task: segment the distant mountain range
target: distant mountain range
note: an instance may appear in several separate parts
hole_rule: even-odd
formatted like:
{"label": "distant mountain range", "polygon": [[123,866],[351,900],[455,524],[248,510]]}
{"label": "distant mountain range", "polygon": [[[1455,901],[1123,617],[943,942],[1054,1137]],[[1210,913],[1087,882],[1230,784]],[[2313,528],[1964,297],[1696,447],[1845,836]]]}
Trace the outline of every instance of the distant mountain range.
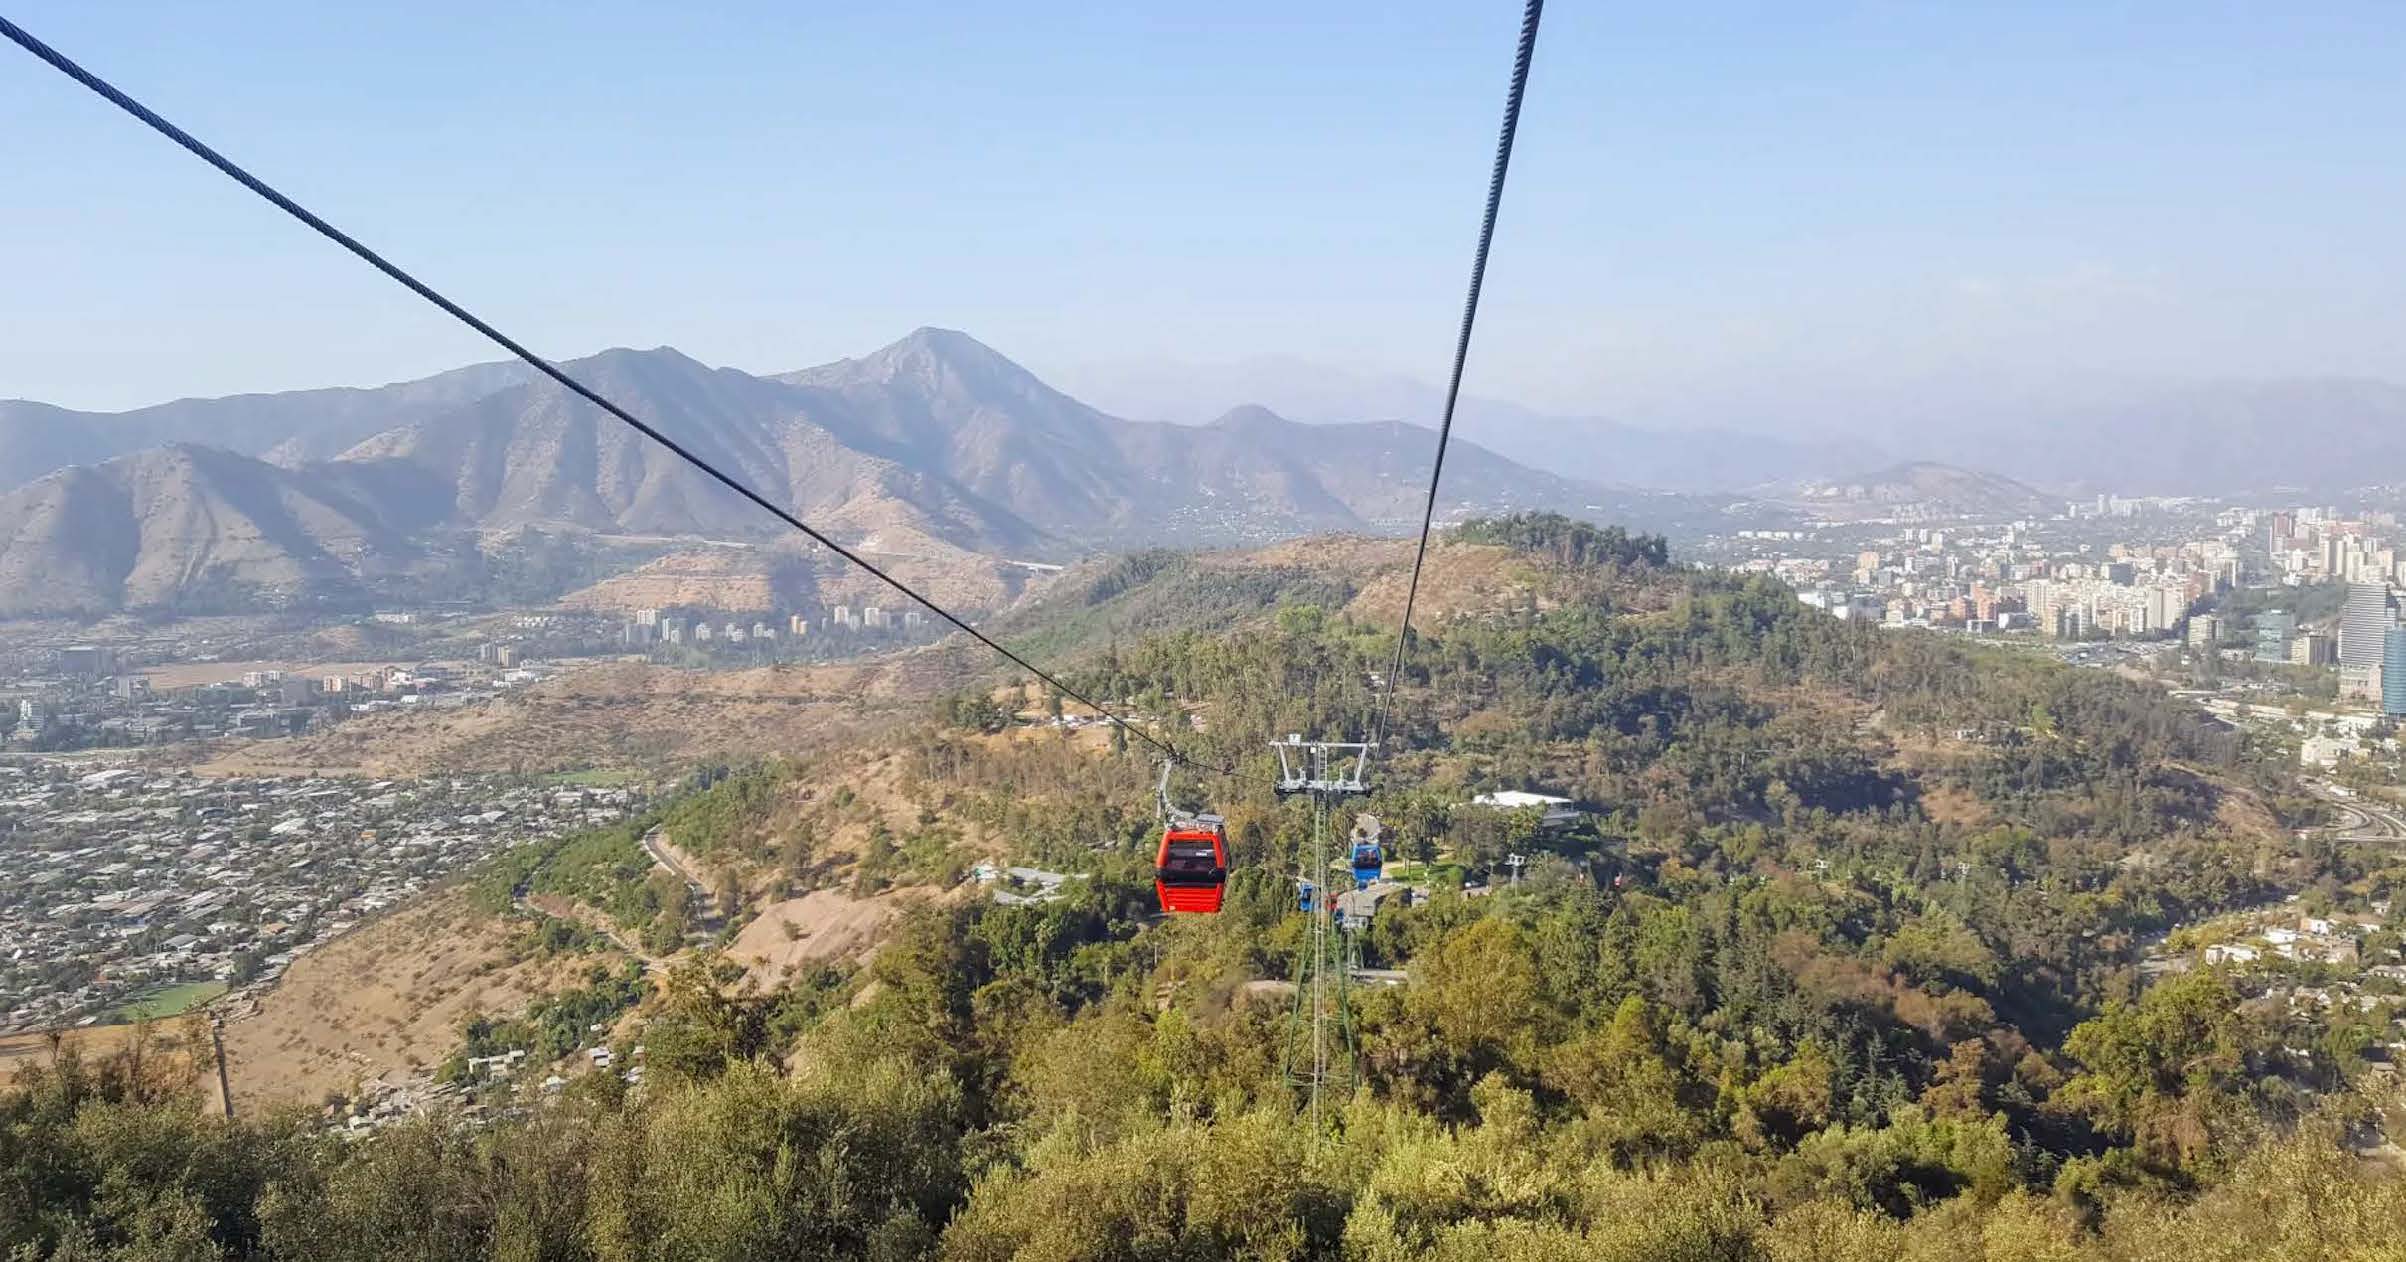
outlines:
{"label": "distant mountain range", "polygon": [[[518,364],[495,362],[389,386],[185,400],[112,415],[0,400],[0,615],[387,599],[447,573],[450,591],[475,590],[479,549],[524,528],[659,544],[695,537],[761,542],[783,530],[771,518],[547,379]],[[1056,560],[1158,542],[1219,546],[1331,531],[1397,533],[1415,525],[1432,445],[1433,397],[1410,381],[1333,378],[1291,365],[1256,381],[1305,409],[1310,424],[1246,403],[1199,424],[1122,419],[1061,392],[967,334],[926,328],[868,356],[766,377],[704,365],[670,348],[606,351],[566,367],[742,481],[850,545],[920,564],[974,556]],[[1856,442],[1785,442],[1739,433],[1668,433],[1467,400],[1446,467],[1440,516],[1546,508],[1684,536],[1810,516],[2023,516],[2055,511],[2056,499],[2008,477],[1919,461],[1852,475],[1887,458]],[[1987,433],[1928,428],[1896,437],[1966,467],[1997,469],[2053,489],[2172,493],[2344,487],[2406,480],[2406,389],[2375,382],[2297,382],[2194,390]],[[1344,419],[1345,399],[1411,419]],[[1632,483],[1713,491],[1639,490]]]}
{"label": "distant mountain range", "polygon": [[[25,403],[0,403],[0,475],[23,483],[0,497],[0,614],[172,606],[237,590],[267,602],[339,598],[396,582],[463,533],[551,526],[611,535],[767,538],[784,527],[604,413],[521,366],[492,363],[393,386],[183,401],[111,416]],[[851,545],[905,557],[956,552],[1049,558],[1153,542],[1231,543],[1322,531],[1399,531],[1416,523],[1434,434],[1398,421],[1306,426],[1250,406],[1199,426],[1124,420],[1077,402],[965,334],[925,328],[869,356],[770,377],[707,367],[671,349],[613,350],[566,365],[570,372],[774,501]],[[1474,444],[1457,442],[1446,465],[1443,515],[1544,507],[1657,528],[1709,518],[1718,504],[1660,493],[1617,491],[1517,464]]]}
{"label": "distant mountain range", "polygon": [[[2406,480],[2406,386],[2376,380],[2313,378],[2159,386],[2093,384],[1910,412],[1906,421],[1864,419],[1800,426],[1770,409],[1748,429],[1654,429],[1594,416],[1549,414],[1508,402],[1465,395],[1457,412],[1457,435],[1569,477],[1700,493],[1782,494],[1776,488],[1846,479],[1901,458],[1993,470],[2047,489],[2134,494],[2246,494],[2282,488],[2324,493]],[[1213,366],[1147,364],[1085,367],[1076,379],[1105,408],[1175,420],[1198,419],[1236,401],[1257,402],[1303,422],[1376,416],[1433,424],[1443,405],[1439,388],[1404,377],[1355,373],[1288,357],[1267,357]]]}
{"label": "distant mountain range", "polygon": [[2234,494],[2289,489],[2321,493],[2406,481],[2406,385],[2360,379],[2298,379],[2184,386],[2038,418],[2030,425],[1999,427],[1931,444],[1928,454],[1997,469],[2052,486],[2130,494]]}
{"label": "distant mountain range", "polygon": [[[1466,395],[1457,404],[1455,433],[1510,458],[1542,466],[1569,478],[1690,493],[1734,493],[1872,466],[1888,458],[1880,446],[1849,438],[1802,439],[1721,429],[1661,430],[1590,415],[1555,415],[1503,400]],[[1217,365],[1127,365],[1088,367],[1079,373],[1080,382],[1102,405],[1129,414],[1196,422],[1244,402],[1266,406],[1296,420],[1318,423],[1376,417],[1434,426],[1443,414],[1443,390],[1403,376],[1355,373],[1280,355]]]}

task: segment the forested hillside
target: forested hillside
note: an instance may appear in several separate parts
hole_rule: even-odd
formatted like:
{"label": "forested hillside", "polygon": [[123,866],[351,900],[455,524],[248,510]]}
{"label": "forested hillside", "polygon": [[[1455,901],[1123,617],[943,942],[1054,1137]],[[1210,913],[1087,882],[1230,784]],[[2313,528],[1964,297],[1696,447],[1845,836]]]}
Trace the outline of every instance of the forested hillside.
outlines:
{"label": "forested hillside", "polygon": [[[1280,596],[1196,630],[1174,612],[1240,578],[1183,557],[1141,559],[1058,598],[1054,642],[1081,649],[1072,683],[1145,714],[1194,758],[1176,792],[1227,814],[1236,867],[1222,916],[1152,916],[1149,772],[1142,744],[1031,725],[1055,708],[1033,688],[969,689],[881,751],[899,761],[903,812],[860,831],[844,763],[770,761],[696,786],[638,828],[503,858],[482,876],[495,915],[526,889],[581,900],[661,948],[661,901],[624,887],[642,869],[635,833],[659,820],[745,892],[943,884],[971,837],[1001,840],[1013,858],[1079,874],[1057,902],[1004,906],[969,884],[921,901],[866,964],[801,970],[765,987],[713,950],[680,953],[641,1001],[644,1081],[584,1075],[556,1103],[481,1126],[437,1115],[352,1143],[325,1136],[314,1114],[223,1122],[196,1117],[169,1065],[67,1060],[0,1106],[0,1243],[30,1258],[329,1258],[1714,1259],[2391,1258],[2406,1235],[2406,1184],[2356,1151],[2406,1119],[2381,1091],[2383,1008],[2305,1029],[2220,967],[2142,984],[2142,945],[2198,916],[2297,894],[2388,893],[2406,880],[2394,857],[2298,840],[2316,818],[2286,766],[2141,682],[1827,619],[1778,586],[1676,568],[1659,540],[1530,517],[1466,527],[1432,565],[1482,557],[1510,598],[1455,605],[1412,643],[1369,810],[1388,822],[1397,863],[1426,866],[1435,897],[1378,911],[1361,960],[1407,979],[1352,992],[1355,1089],[1313,1128],[1281,1069],[1286,993],[1304,928],[1292,882],[1314,827],[1307,805],[1271,794],[1268,738],[1365,730],[1391,646],[1374,582],[1300,568]],[[1498,787],[1555,792],[1587,811],[1570,829],[1467,802]],[[1516,883],[1498,865],[1508,851],[1536,857]]]}

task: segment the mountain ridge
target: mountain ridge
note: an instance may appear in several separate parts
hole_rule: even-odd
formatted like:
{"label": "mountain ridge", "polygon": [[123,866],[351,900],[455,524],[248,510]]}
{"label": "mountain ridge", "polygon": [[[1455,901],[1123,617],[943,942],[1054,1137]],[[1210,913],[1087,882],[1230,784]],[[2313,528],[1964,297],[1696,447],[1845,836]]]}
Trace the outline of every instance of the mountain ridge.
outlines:
{"label": "mountain ridge", "polygon": [[[1811,475],[1827,476],[1875,464],[1890,454],[1871,440],[1839,436],[1803,438],[1762,431],[1655,428],[1592,414],[1555,413],[1471,392],[1457,401],[1456,432],[1518,462],[1543,464],[1561,475],[1588,481],[1691,493],[1738,493]],[[1265,356],[1223,364],[1090,366],[1072,374],[1074,382],[1104,407],[1196,425],[1233,407],[1257,404],[1309,425],[1389,418],[1433,427],[1443,414],[1444,390],[1402,375],[1352,372],[1290,356]]]}
{"label": "mountain ridge", "polygon": [[2029,435],[1990,430],[1956,446],[1961,452],[2020,453],[2007,470],[2027,476],[2044,475],[2035,453],[2058,469],[2113,469],[2111,478],[2082,477],[2079,488],[2153,494],[2225,493],[2287,487],[2313,491],[2344,491],[2384,476],[2393,482],[2406,474],[2406,385],[2366,378],[2302,377],[2186,385],[2074,414],[2045,429],[2035,450]]}
{"label": "mountain ridge", "polygon": [[[420,415],[438,412],[535,377],[535,371],[517,360],[471,364],[417,379],[367,387],[344,386],[175,400],[115,413],[86,412],[23,399],[0,399],[0,490],[12,489],[67,463],[88,463],[176,442],[200,442],[290,466],[331,457],[365,438]],[[76,446],[87,458],[34,468],[19,452],[38,424],[41,433]]]}
{"label": "mountain ridge", "polygon": [[[1323,531],[1394,531],[1416,525],[1434,433],[1399,421],[1307,426],[1261,408],[1237,408],[1204,427],[1117,418],[1076,400],[965,333],[927,327],[866,356],[767,377],[706,365],[670,347],[607,350],[562,366],[734,478],[840,540],[902,554],[1071,558],[1094,551],[1165,542],[1235,545]],[[430,531],[561,527],[604,535],[769,538],[781,529],[773,519],[552,380],[485,366],[341,398],[340,416],[308,434],[278,431],[309,406],[289,399],[224,431],[254,450],[225,449],[207,475],[165,479],[145,511],[173,527],[132,529],[119,485],[156,465],[160,446],[69,465],[106,474],[62,480],[55,469],[0,498],[0,540],[17,540],[22,583],[0,578],[0,612],[58,606],[28,585],[70,563],[54,524],[68,515],[110,524],[93,537],[133,548],[130,562],[105,554],[62,588],[78,607],[176,605],[220,557],[281,598],[358,592],[360,581]],[[1449,458],[1439,516],[1533,508],[1644,518],[1710,512],[1716,507],[1679,497],[1616,491],[1530,468],[1459,440]],[[217,508],[237,502],[317,504],[294,521],[323,525],[338,547],[276,536],[245,553],[209,530]],[[228,400],[176,411],[182,425],[221,419]],[[377,420],[393,421],[322,458],[304,456]],[[71,432],[53,436],[51,452],[90,456]],[[135,578],[184,574],[182,585]],[[375,533],[376,548],[346,542]]]}
{"label": "mountain ridge", "polygon": [[57,471],[0,497],[0,608],[14,615],[81,614],[160,605],[234,612],[264,601],[366,597],[370,581],[401,572],[425,552],[418,536],[433,523],[418,508],[424,489],[406,468],[367,462],[294,471],[220,448],[181,442]]}

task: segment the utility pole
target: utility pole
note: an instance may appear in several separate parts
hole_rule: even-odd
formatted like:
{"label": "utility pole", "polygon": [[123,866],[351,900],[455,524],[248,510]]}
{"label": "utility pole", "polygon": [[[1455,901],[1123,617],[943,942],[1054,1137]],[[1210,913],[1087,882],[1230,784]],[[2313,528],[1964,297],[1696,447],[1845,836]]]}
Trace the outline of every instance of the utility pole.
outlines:
{"label": "utility pole", "polygon": [[1349,998],[1350,962],[1332,930],[1335,901],[1331,895],[1327,821],[1332,807],[1346,797],[1367,795],[1366,770],[1374,743],[1309,741],[1293,733],[1284,740],[1271,742],[1281,764],[1277,791],[1282,795],[1307,795],[1313,810],[1312,840],[1304,880],[1309,882],[1306,938],[1298,960],[1295,1001],[1283,1060],[1286,1077],[1304,1096],[1315,1145],[1322,1133],[1324,1095],[1350,1095],[1356,1066]]}
{"label": "utility pole", "polygon": [[224,1044],[222,1018],[213,1011],[208,1018],[221,1115],[230,1121],[235,1116],[227,1057]]}

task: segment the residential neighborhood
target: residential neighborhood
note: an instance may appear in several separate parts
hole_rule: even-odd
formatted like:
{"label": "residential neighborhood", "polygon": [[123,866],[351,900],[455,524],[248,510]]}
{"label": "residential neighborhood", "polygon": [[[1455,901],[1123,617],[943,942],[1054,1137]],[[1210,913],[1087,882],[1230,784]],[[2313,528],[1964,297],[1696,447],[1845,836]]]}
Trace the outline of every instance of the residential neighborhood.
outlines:
{"label": "residential neighborhood", "polygon": [[0,956],[0,1034],[164,1014],[279,975],[295,957],[507,845],[619,819],[636,804],[633,789],[500,777],[436,778],[403,782],[297,777],[217,778],[52,760],[0,765]]}
{"label": "residential neighborhood", "polygon": [[2311,910],[2295,895],[2260,909],[2216,917],[2171,934],[2148,952],[2141,971],[2154,975],[2175,974],[2199,967],[2224,969],[2235,981],[2245,1010],[2281,1029],[2288,1039],[2283,1048],[2292,1068],[2328,1079],[2359,1072],[2390,1078],[2406,1060],[2406,961],[2389,899],[2371,899],[2348,910]]}

